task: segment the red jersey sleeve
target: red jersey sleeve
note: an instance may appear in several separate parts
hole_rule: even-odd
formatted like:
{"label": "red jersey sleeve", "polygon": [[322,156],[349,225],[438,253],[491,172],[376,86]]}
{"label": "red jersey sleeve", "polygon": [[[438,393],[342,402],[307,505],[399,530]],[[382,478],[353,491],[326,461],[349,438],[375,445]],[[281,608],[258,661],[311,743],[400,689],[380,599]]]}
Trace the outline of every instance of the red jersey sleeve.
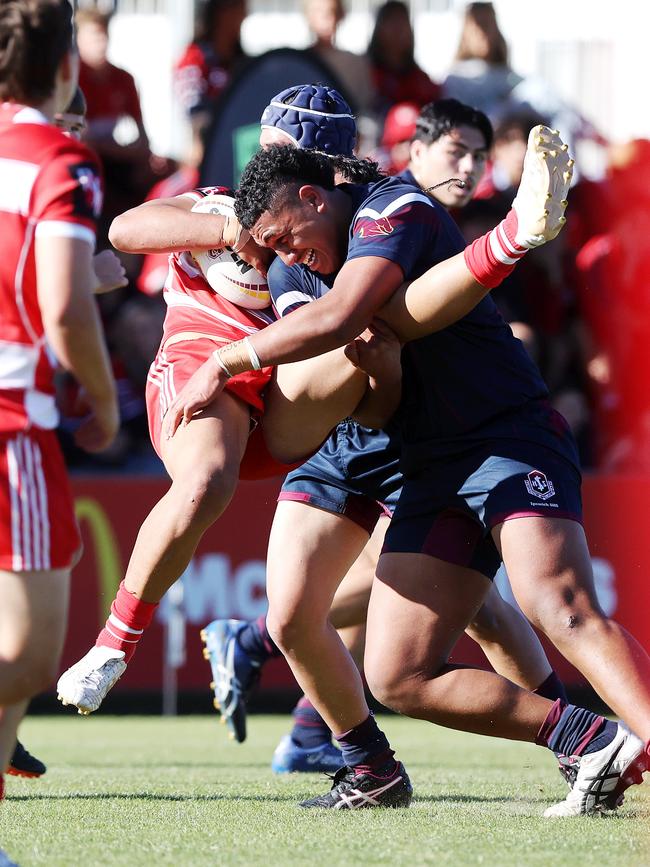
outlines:
{"label": "red jersey sleeve", "polygon": [[96,223],[101,212],[103,199],[101,174],[96,158],[91,151],[79,142],[65,137],[55,148],[51,158],[44,162],[33,187],[30,216],[36,223],[36,235],[50,234],[82,238],[94,244]]}

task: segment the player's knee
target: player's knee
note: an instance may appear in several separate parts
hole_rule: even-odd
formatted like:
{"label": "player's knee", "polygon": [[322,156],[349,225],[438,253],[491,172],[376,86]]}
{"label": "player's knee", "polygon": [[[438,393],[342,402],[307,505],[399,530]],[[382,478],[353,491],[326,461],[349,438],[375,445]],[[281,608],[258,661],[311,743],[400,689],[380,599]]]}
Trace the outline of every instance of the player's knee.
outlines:
{"label": "player's knee", "polygon": [[238,476],[238,469],[225,466],[214,468],[198,468],[186,477],[174,481],[174,485],[176,497],[183,502],[184,510],[192,522],[197,522],[208,526],[221,515],[231,500],[237,484]]}
{"label": "player's knee", "polygon": [[531,603],[524,603],[523,610],[529,620],[556,644],[561,644],[566,641],[570,641],[584,634],[586,630],[603,628],[606,624],[606,619],[596,600],[583,591],[576,591],[569,587],[565,587],[562,592],[538,599]]}
{"label": "player's knee", "polygon": [[313,614],[310,614],[305,606],[290,610],[278,610],[271,607],[268,612],[266,622],[268,631],[276,645],[285,653],[294,651],[308,640],[315,626]]}
{"label": "player's knee", "polygon": [[487,643],[498,642],[500,637],[500,622],[499,618],[494,610],[484,604],[467,628],[466,631],[471,638],[479,643]]}
{"label": "player's knee", "polygon": [[365,674],[369,690],[378,701],[386,707],[396,712],[408,714],[408,710],[414,702],[412,695],[413,683],[410,678],[404,677],[399,670],[369,663],[366,658],[365,669]]}

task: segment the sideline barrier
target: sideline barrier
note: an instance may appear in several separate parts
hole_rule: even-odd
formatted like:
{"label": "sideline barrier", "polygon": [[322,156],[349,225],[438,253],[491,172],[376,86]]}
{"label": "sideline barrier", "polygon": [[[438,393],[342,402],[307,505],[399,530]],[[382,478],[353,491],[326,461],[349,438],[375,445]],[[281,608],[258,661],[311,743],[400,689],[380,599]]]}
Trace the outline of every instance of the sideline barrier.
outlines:
{"label": "sideline barrier", "polygon": [[[178,690],[205,690],[210,679],[209,669],[201,654],[199,629],[215,617],[254,619],[266,611],[264,557],[279,484],[279,480],[242,483],[225,515],[206,534],[182,579],[187,627],[187,659],[178,672]],[[67,668],[89,649],[106,617],[108,608],[123,574],[141,523],[168,486],[165,479],[102,477],[72,479],[84,547],[82,559],[74,571],[69,630],[61,670]],[[596,476],[586,477],[583,489],[587,533],[590,541],[600,604],[650,649],[650,578],[650,508],[647,504],[650,476]],[[168,611],[164,601],[125,675],[113,691],[161,690],[163,668],[163,624]],[[285,662],[276,661],[265,670],[260,689],[296,688]],[[454,653],[453,661],[482,663],[483,657],[472,641],[463,639]],[[551,649],[551,660],[566,683],[578,686],[584,683],[578,673]]]}

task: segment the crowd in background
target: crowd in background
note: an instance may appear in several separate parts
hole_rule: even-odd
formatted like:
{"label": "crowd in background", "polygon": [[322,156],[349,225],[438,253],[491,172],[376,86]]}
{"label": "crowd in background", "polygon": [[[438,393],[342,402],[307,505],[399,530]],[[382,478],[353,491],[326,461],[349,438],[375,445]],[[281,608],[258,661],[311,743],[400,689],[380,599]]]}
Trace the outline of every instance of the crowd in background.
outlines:
{"label": "crowd in background", "polygon": [[[567,227],[556,242],[531,253],[494,295],[501,312],[541,368],[556,407],[566,416],[578,440],[584,467],[617,471],[642,470],[650,460],[650,401],[644,384],[650,363],[650,323],[639,311],[646,309],[650,288],[642,245],[646,233],[650,142],[635,141],[610,149],[607,176],[595,182],[580,175],[571,193]],[[346,13],[342,0],[305,0],[304,12],[313,40],[309,48],[331,71],[357,115],[361,136],[358,156],[372,156],[388,174],[400,171],[408,164],[410,142],[420,107],[440,97],[454,97],[487,113],[496,131],[488,169],[470,205],[455,215],[468,242],[484,233],[507,213],[520,180],[528,132],[538,122],[557,127],[572,145],[586,137],[605,149],[606,141],[580,113],[534,80],[521,77],[509,64],[508,49],[491,3],[478,2],[467,5],[455,59],[445,79],[434,83],[414,60],[415,37],[407,3],[389,0],[379,7],[365,56],[336,48],[336,32]],[[201,7],[195,37],[175,64],[175,94],[191,122],[192,142],[182,161],[174,161],[151,153],[133,77],[107,60],[109,18],[88,8],[77,14],[78,44],[82,62],[80,84],[87,101],[86,141],[98,152],[105,170],[106,199],[98,247],[108,246],[107,231],[113,216],[148,199],[181,194],[198,184],[203,135],[218,101],[233,75],[248,61],[240,42],[240,31],[247,14],[246,0],[208,0]],[[162,290],[166,269],[166,256],[123,257],[130,285],[99,299],[120,390],[122,431],[111,451],[92,458],[75,450],[69,433],[74,421],[65,422],[61,433],[70,465],[84,469],[115,468],[155,470],[161,468],[148,443],[143,395],[148,367],[157,350],[164,313]]]}

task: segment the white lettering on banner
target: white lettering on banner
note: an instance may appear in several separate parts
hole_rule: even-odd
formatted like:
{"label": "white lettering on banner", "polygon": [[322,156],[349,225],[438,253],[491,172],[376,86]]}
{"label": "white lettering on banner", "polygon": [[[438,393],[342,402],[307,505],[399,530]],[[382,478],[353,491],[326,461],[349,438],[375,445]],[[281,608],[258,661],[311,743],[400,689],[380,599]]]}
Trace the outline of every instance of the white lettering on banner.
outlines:
{"label": "white lettering on banner", "polygon": [[[597,599],[604,612],[608,616],[612,616],[616,610],[618,599],[616,589],[616,574],[613,566],[609,561],[599,557],[591,557]],[[514,607],[518,608],[505,568],[501,566],[495,578],[495,584],[503,599]]]}
{"label": "white lettering on banner", "polygon": [[[211,553],[193,558],[181,578],[183,585],[183,603],[188,623],[204,625],[215,618],[232,618],[252,620],[265,613],[268,607],[265,590],[265,563],[259,559],[246,561],[233,571],[229,557],[225,554]],[[169,618],[169,605],[165,596],[157,612],[157,620],[167,622]]]}
{"label": "white lettering on banner", "polygon": [[266,585],[265,562],[252,560],[244,563],[237,569],[232,584],[234,609],[243,619],[252,620],[257,618],[266,613],[268,605],[265,589]]}

